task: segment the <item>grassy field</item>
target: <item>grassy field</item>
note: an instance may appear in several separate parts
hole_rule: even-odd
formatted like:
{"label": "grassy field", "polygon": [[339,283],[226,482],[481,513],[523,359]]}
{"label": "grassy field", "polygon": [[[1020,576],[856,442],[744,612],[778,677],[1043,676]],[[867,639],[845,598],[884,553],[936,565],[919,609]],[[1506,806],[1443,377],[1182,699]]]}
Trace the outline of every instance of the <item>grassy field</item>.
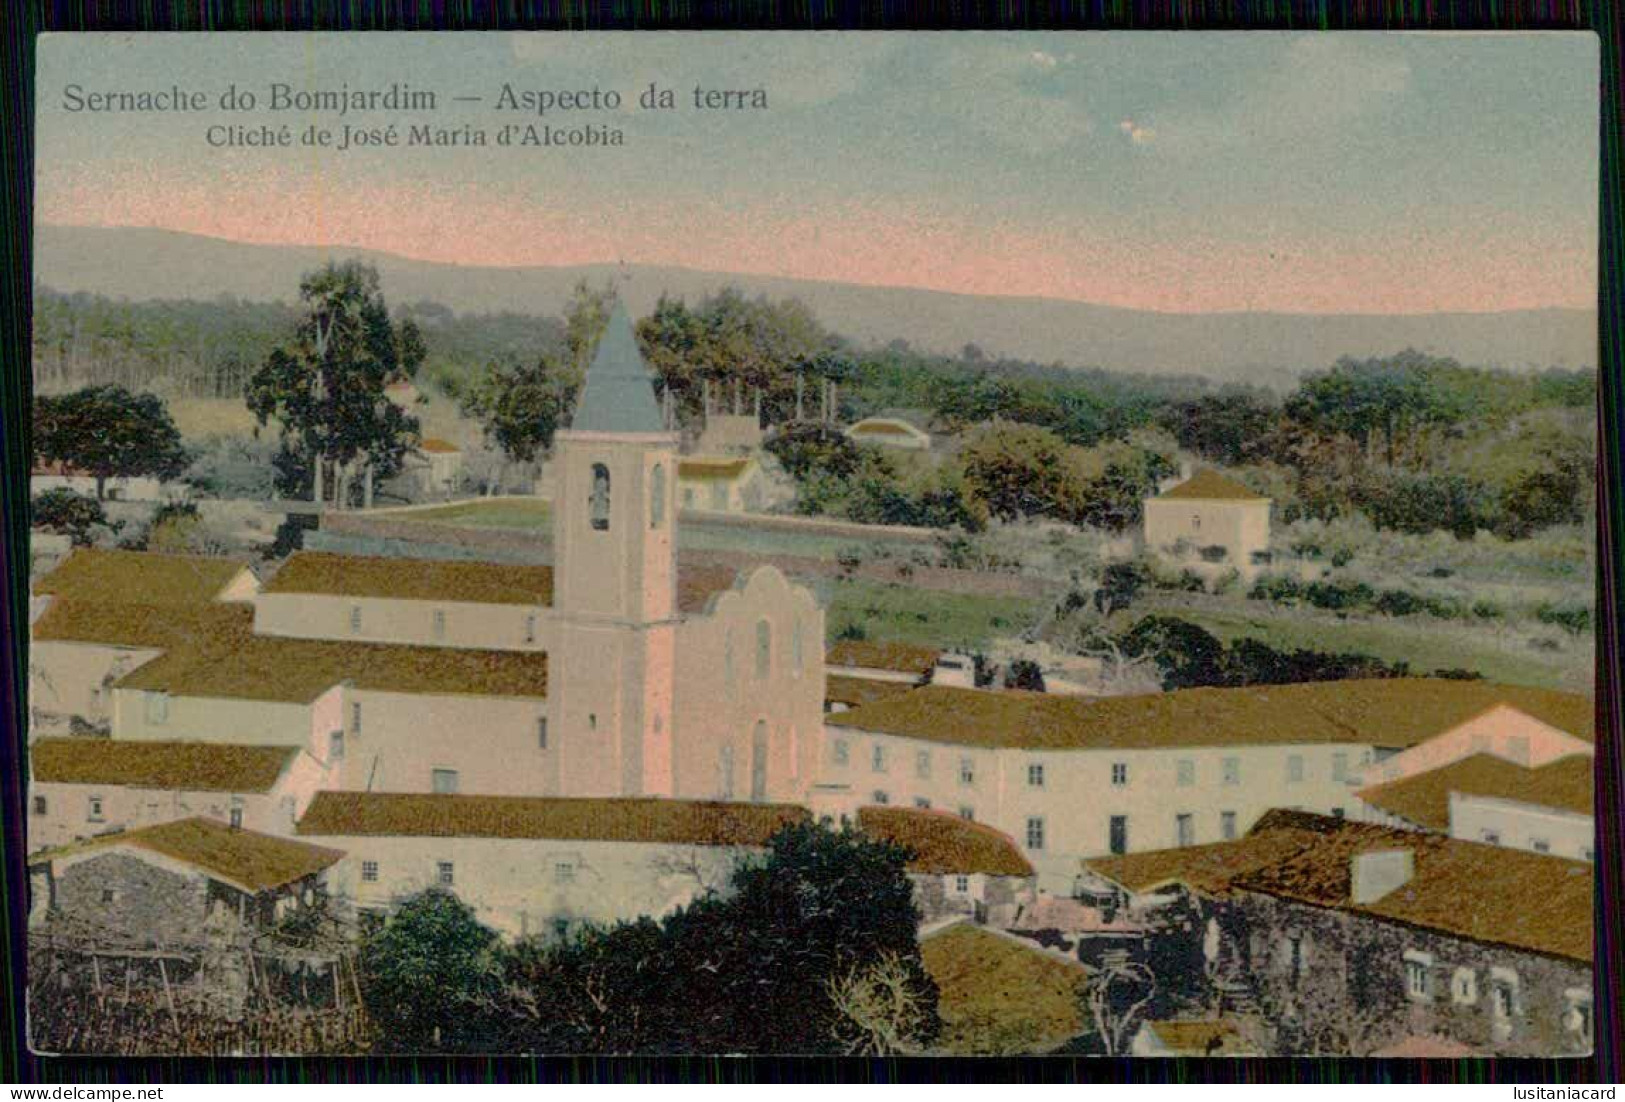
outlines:
{"label": "grassy field", "polygon": [[[1588,692],[1592,689],[1592,635],[1572,637],[1550,628],[1532,632],[1513,627],[1489,627],[1422,616],[1337,618],[1336,614],[1301,608],[1288,608],[1257,601],[1227,600],[1177,593],[1159,592],[1142,596],[1125,615],[1125,624],[1151,613],[1174,615],[1195,623],[1226,642],[1243,637],[1256,638],[1276,648],[1365,653],[1390,662],[1405,661],[1416,674],[1443,668],[1467,668],[1495,681]],[[1531,639],[1543,639],[1561,649],[1552,650],[1531,646]]]}
{"label": "grassy field", "polygon": [[860,579],[843,579],[830,582],[826,624],[830,640],[851,624],[860,626],[870,640],[891,641],[974,650],[985,649],[994,638],[1017,635],[1034,621],[1044,602],[1028,599],[938,591]]}
{"label": "grassy field", "polygon": [[1084,1030],[1076,989],[1084,974],[1081,966],[1014,943],[1009,939],[969,925],[956,925],[921,942],[923,962],[939,987],[939,1012],[945,1025],[938,1046],[944,1052],[967,1055],[988,1055],[1047,1052]]}

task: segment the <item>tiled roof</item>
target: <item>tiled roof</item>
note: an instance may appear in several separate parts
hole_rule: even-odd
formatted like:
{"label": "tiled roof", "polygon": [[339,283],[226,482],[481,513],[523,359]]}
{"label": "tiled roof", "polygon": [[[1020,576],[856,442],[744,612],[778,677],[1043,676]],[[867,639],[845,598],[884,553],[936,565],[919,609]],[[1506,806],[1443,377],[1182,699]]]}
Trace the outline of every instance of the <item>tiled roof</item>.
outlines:
{"label": "tiled roof", "polygon": [[859,809],[857,819],[860,829],[871,836],[899,844],[913,852],[906,868],[914,873],[1029,877],[1035,874],[1033,868],[1008,836],[988,825],[972,822],[945,812],[881,806],[866,806]]}
{"label": "tiled roof", "polygon": [[137,602],[148,605],[200,604],[211,601],[247,567],[245,561],[221,557],[82,548],[77,550],[34,586],[34,593],[79,600],[128,603]]}
{"label": "tiled roof", "polygon": [[1163,500],[1265,501],[1269,499],[1238,482],[1211,469],[1204,469],[1158,496]]}
{"label": "tiled roof", "polygon": [[50,783],[99,784],[175,790],[251,792],[268,793],[299,750],[294,747],[167,741],[144,741],[92,738],[43,738],[29,746],[29,762],[33,781]]}
{"label": "tiled roof", "polygon": [[1245,838],[1231,841],[1105,857],[1087,858],[1085,863],[1089,869],[1134,895],[1150,893],[1174,884],[1181,884],[1208,895],[1222,895],[1238,877],[1296,853],[1314,840],[1313,834],[1284,828],[1266,831],[1256,829]]}
{"label": "tiled roof", "polygon": [[1222,745],[1344,743],[1405,748],[1452,728],[1494,703],[1507,702],[1580,737],[1589,738],[1593,703],[1587,698],[1538,689],[1450,679],[1398,678],[1225,688],[1202,688],[1122,697],[1092,698],[1003,690],[978,690],[934,685],[826,718],[830,725],[963,745],[1043,750]]}
{"label": "tiled roof", "polygon": [[[1586,962],[1592,961],[1592,867],[1587,863],[1427,834],[1356,823],[1301,812],[1278,810],[1267,813],[1244,838],[1212,846],[1087,861],[1086,866],[1125,886],[1139,874],[1128,861],[1161,862],[1163,880],[1177,879],[1209,894],[1256,892],[1313,906],[1342,910],[1478,941]],[[1358,854],[1399,849],[1412,851],[1415,871],[1410,881],[1374,902],[1356,905],[1351,898],[1351,861]],[[1192,850],[1218,851],[1226,849],[1229,871],[1213,872],[1213,856],[1192,854]]]}
{"label": "tiled roof", "polygon": [[547,655],[542,653],[286,638],[237,631],[171,650],[122,678],[115,687],[169,692],[175,695],[309,703],[343,680],[363,690],[430,695],[485,695],[544,699],[547,693]]}
{"label": "tiled roof", "polygon": [[922,676],[930,673],[942,652],[938,649],[896,642],[874,642],[863,640],[838,640],[827,650],[826,665],[832,667],[879,669]]}
{"label": "tiled roof", "polygon": [[431,437],[423,439],[419,446],[419,450],[426,453],[458,453],[462,451],[460,447],[444,439]]}
{"label": "tiled roof", "polygon": [[333,837],[366,836],[468,837],[660,843],[666,844],[763,846],[783,826],[810,821],[806,808],[783,804],[729,803],[649,798],[568,798],[324,791],[317,794],[296,828],[299,835]]}
{"label": "tiled roof", "polygon": [[682,613],[696,613],[703,612],[713,597],[733,587],[738,579],[738,571],[729,567],[703,566],[679,566],[677,580],[677,604]]}
{"label": "tiled roof", "polygon": [[208,819],[197,817],[116,833],[33,855],[28,862],[35,865],[95,850],[131,846],[185,863],[244,891],[255,893],[281,887],[327,869],[344,856],[341,851],[233,827]]}
{"label": "tiled roof", "polygon": [[885,681],[867,677],[853,677],[831,674],[826,677],[825,699],[829,702],[843,704],[853,707],[860,707],[912,691],[914,687],[905,682]]}
{"label": "tiled roof", "polygon": [[307,551],[294,554],[261,590],[269,594],[319,594],[369,598],[530,605],[551,605],[553,590],[553,569],[549,566],[505,564],[462,560],[443,560],[401,557],[371,557]]}
{"label": "tiled roof", "polygon": [[1478,754],[1424,772],[1362,790],[1357,795],[1371,805],[1423,828],[1449,831],[1449,797],[1452,792],[1505,799],[1589,815],[1593,813],[1595,761],[1589,754],[1575,754],[1533,769],[1489,754]]}
{"label": "tiled roof", "polygon": [[253,619],[253,605],[241,602],[182,605],[135,604],[58,597],[52,598],[48,610],[32,625],[31,636],[37,642],[74,642],[157,649],[186,645],[190,641],[211,638],[221,632],[249,630]]}
{"label": "tiled roof", "polygon": [[940,991],[939,1009],[945,1026],[938,1043],[949,1052],[963,1054],[1008,1054],[1012,1052],[1041,1052],[1078,1035],[1086,1026],[1079,996],[1086,974],[1082,964],[980,926],[959,923],[920,940],[921,961]]}
{"label": "tiled roof", "polygon": [[753,462],[749,458],[715,459],[685,458],[679,461],[678,473],[679,479],[702,480],[730,480],[740,477]]}

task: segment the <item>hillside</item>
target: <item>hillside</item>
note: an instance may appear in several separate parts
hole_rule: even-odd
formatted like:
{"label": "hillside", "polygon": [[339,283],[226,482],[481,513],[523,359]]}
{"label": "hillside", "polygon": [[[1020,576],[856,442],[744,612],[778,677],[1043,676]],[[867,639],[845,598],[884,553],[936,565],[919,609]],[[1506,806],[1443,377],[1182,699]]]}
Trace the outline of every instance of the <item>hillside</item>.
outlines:
{"label": "hillside", "polygon": [[1596,324],[1594,311],[1558,309],[1494,313],[1403,316],[1239,313],[1169,314],[1050,299],[973,296],[897,287],[880,287],[633,265],[509,268],[460,267],[353,249],[245,244],[157,229],[40,225],[35,239],[35,281],[59,290],[134,299],[213,299],[224,294],[251,301],[290,300],[303,272],[333,257],[360,256],[378,267],[389,298],[398,304],[429,300],[460,312],[558,315],[574,283],[626,274],[628,303],[636,313],[648,312],[661,291],[693,300],[730,283],[752,294],[801,298],[825,324],[860,344],[882,344],[901,337],[921,349],[954,353],[967,342],[1008,357],[1127,371],[1200,374],[1216,380],[1287,386],[1302,370],[1327,367],[1341,356],[1378,357],[1409,347],[1491,367],[1588,366],[1595,363]]}

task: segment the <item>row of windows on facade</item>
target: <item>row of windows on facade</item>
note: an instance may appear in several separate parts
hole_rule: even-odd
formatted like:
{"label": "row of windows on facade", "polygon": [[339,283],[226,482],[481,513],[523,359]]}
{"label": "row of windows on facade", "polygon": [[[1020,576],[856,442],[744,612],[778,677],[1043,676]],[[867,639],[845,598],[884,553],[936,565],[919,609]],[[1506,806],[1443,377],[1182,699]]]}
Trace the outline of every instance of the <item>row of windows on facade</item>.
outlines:
{"label": "row of windows on facade", "polygon": [[[1193,787],[1197,782],[1197,769],[1195,759],[1180,759],[1176,766],[1176,785]],[[1301,754],[1287,756],[1285,767],[1286,783],[1299,783],[1306,780],[1305,760]],[[1222,782],[1227,785],[1241,784],[1241,763],[1238,757],[1226,757],[1221,762]],[[871,749],[871,770],[877,773],[889,773],[890,763],[887,745],[876,742]],[[921,779],[930,779],[933,767],[932,754],[930,750],[918,750],[915,755],[915,776]],[[1347,753],[1340,752],[1332,754],[1332,780],[1346,782],[1349,778],[1349,762]],[[1028,787],[1039,788],[1045,787],[1046,771],[1043,763],[1028,763],[1026,771],[1026,779]],[[1125,788],[1129,783],[1129,764],[1115,761],[1110,766],[1111,785]],[[969,786],[975,784],[975,759],[968,757],[959,759],[959,783]],[[850,761],[850,751],[847,739],[838,738],[833,741],[832,754],[835,765],[847,765]]]}
{"label": "row of windows on facade", "polygon": [[[91,823],[102,823],[106,821],[105,810],[105,797],[101,795],[88,795],[86,799],[86,822]],[[229,825],[234,828],[241,828],[243,824],[243,810],[240,797],[232,797],[233,805],[228,810]],[[50,803],[48,797],[42,794],[35,794],[32,799],[32,813],[37,816],[45,816],[49,814]],[[149,811],[155,811],[157,805],[149,805]]]}
{"label": "row of windows on facade", "polygon": [[[445,638],[447,627],[447,612],[442,609],[433,609],[430,614],[431,637],[438,640]],[[528,613],[523,616],[522,639],[526,644],[535,643],[537,638],[538,617],[536,613]],[[363,630],[364,619],[362,605],[352,605],[350,612],[350,631],[358,636]],[[482,612],[480,618],[483,624],[486,620],[486,615]]]}
{"label": "row of windows on facade", "polygon": [[[1549,838],[1531,835],[1528,839],[1528,848],[1534,852],[1542,854],[1551,854],[1552,844]],[[1484,827],[1480,832],[1480,841],[1486,844],[1498,846],[1502,844],[1502,836],[1500,830]],[[1594,861],[1594,847],[1585,844],[1579,851],[1579,859],[1588,862]]]}
{"label": "row of windows on facade", "polygon": [[[554,862],[553,878],[555,883],[563,885],[576,882],[578,864],[572,860],[561,860]],[[442,886],[454,886],[456,882],[455,863],[451,861],[436,861],[435,883]],[[360,864],[360,878],[363,883],[378,883],[381,875],[380,861],[363,859]]]}

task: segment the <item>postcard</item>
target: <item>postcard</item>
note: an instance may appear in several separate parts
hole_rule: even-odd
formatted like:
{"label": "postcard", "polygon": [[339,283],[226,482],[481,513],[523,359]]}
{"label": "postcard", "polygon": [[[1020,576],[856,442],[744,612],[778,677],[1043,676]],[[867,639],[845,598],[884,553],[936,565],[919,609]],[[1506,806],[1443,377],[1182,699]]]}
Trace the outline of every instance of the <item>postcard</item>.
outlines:
{"label": "postcard", "polygon": [[38,44],[27,834],[29,1040],[43,1054],[202,1055],[439,1053],[1208,1056],[1573,1056],[1592,1050],[1597,382],[1598,40],[1589,34],[217,34],[46,34]]}

